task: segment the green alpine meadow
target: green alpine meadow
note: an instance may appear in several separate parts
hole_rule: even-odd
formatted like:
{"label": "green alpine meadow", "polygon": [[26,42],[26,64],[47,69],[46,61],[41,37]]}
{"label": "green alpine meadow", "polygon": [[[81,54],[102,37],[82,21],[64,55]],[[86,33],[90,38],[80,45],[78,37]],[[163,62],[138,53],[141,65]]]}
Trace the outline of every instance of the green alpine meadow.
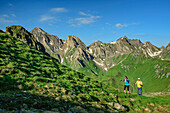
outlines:
{"label": "green alpine meadow", "polygon": [[[143,89],[143,91],[147,93],[152,92],[169,92],[170,88],[169,85],[170,78],[168,77],[170,73],[170,61],[166,60],[162,60],[155,58],[146,57],[146,56],[142,54],[138,55],[134,55],[139,53],[136,51],[133,52],[127,56],[127,58],[121,63],[115,66],[108,71],[106,73],[104,79],[109,79],[110,84],[112,81],[108,75],[112,75],[115,79],[114,84],[113,86],[117,87],[121,87],[121,83],[122,84],[119,80],[124,76],[126,75],[131,80],[132,86],[136,82],[139,77],[143,80],[143,84],[145,85]],[[133,86],[135,89],[133,90],[136,90],[137,89]]]}
{"label": "green alpine meadow", "polygon": [[[46,53],[44,53],[40,50],[36,50],[36,47],[23,42],[22,40],[14,37],[2,31],[1,30],[0,37],[0,107],[0,112],[24,112],[28,113],[33,112],[37,113],[42,112],[46,113],[49,112],[73,113],[77,112],[84,113],[94,113],[98,112],[101,113],[124,112],[168,112],[170,109],[169,102],[169,93],[166,93],[168,89],[168,83],[169,79],[167,75],[169,71],[169,61],[165,60],[166,61],[159,60],[155,58],[146,57],[141,54],[134,57],[135,51],[128,55],[120,56],[113,58],[114,62],[118,62],[122,59],[126,58],[124,61],[118,64],[106,72],[101,70],[104,74],[92,75],[87,75],[80,71],[77,71],[68,66],[61,64],[58,60]],[[120,79],[124,77],[126,74],[133,83],[136,79],[136,75],[142,78],[144,85],[144,91],[142,91],[148,95],[144,96],[136,95],[135,89],[136,90],[135,86],[130,87],[130,94],[124,94],[122,89],[124,84],[120,82]],[[156,96],[152,96],[151,92],[161,92],[161,94]],[[156,88],[148,88],[154,86]],[[160,76],[160,73],[165,75]],[[161,84],[156,84],[160,82],[161,80]],[[91,66],[95,66],[93,63]],[[153,83],[150,82],[152,79]]]}

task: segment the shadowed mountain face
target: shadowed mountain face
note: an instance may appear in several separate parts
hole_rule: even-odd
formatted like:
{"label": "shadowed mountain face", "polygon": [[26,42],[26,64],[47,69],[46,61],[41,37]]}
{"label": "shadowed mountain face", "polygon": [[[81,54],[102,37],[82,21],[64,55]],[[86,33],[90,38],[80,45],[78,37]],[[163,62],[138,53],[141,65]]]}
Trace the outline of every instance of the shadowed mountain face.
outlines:
{"label": "shadowed mountain face", "polygon": [[[95,72],[95,71],[97,67],[100,68],[94,63],[93,58],[93,56],[87,52],[87,48],[85,44],[77,37],[73,35],[68,36],[67,40],[63,40],[58,38],[57,36],[51,35],[42,30],[43,29],[38,28],[34,28],[30,33],[32,33],[39,43],[40,42],[43,46],[44,44],[45,51],[53,57],[59,60],[61,63],[71,67],[74,69],[78,70],[86,68],[88,68],[89,72],[90,73],[95,74],[99,72]],[[91,64],[93,64],[92,69],[90,65]],[[90,61],[90,64],[89,63]]]}
{"label": "shadowed mountain face", "polygon": [[161,58],[161,60],[170,60],[170,43],[165,47],[163,48],[161,54],[160,53],[159,58]]}
{"label": "shadowed mountain face", "polygon": [[4,31],[0,29],[0,33],[4,33]]}
{"label": "shadowed mountain face", "polygon": [[42,30],[43,29],[38,28],[34,28],[31,32],[37,40],[38,41],[45,47],[45,51],[51,55],[52,57],[56,58],[62,63],[70,66],[75,69],[78,69],[82,67],[82,68],[86,66],[83,62],[84,62],[91,60],[92,62],[92,56],[86,52],[87,48],[83,42],[77,37],[73,35],[68,36],[67,40],[63,40],[58,38],[57,36],[51,35]]}
{"label": "shadowed mountain face", "polygon": [[170,42],[166,47],[167,50],[170,50]]}
{"label": "shadowed mountain face", "polygon": [[[22,27],[20,26],[11,26],[6,28],[6,32],[13,36],[18,38],[22,40],[24,42],[31,46],[35,46],[35,48],[42,51],[41,48],[44,48],[44,51],[51,55],[51,57],[53,57],[57,59],[63,64],[67,65],[77,70],[85,71],[89,70],[89,73],[97,74],[102,72],[101,71],[97,71],[97,69],[101,70],[106,71],[113,67],[114,66],[119,64],[125,60],[128,56],[130,54],[133,52],[134,57],[136,55],[144,54],[146,56],[144,57],[149,57],[158,58],[164,60],[169,60],[169,46],[162,48],[161,49],[153,45],[149,42],[142,43],[140,40],[136,39],[129,39],[125,36],[121,38],[114,42],[107,43],[107,44],[100,41],[97,41],[93,43],[88,47],[77,37],[73,35],[68,36],[67,40],[63,40],[54,35],[50,35],[40,28],[34,28],[30,33]],[[41,46],[38,45],[40,44]]]}
{"label": "shadowed mountain face", "polygon": [[6,33],[7,33],[14,37],[19,39],[28,45],[35,48],[40,51],[45,52],[44,47],[44,46],[35,39],[33,35],[26,30],[26,29],[21,26],[17,25],[19,26],[15,26],[13,25],[9,27],[6,27]]}
{"label": "shadowed mountain face", "polygon": [[57,37],[58,36],[52,35],[51,35],[47,33],[40,28],[35,28],[29,33],[33,34],[33,35],[37,40],[39,42],[45,47],[45,51],[51,55],[51,53],[55,53],[56,52],[62,47],[63,43],[64,42]]}

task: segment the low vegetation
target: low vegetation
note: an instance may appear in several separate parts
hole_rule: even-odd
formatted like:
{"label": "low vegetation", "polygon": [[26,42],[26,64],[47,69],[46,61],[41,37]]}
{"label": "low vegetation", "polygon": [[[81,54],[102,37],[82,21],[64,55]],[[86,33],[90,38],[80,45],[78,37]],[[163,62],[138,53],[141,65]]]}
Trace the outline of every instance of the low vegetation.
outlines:
{"label": "low vegetation", "polygon": [[[118,88],[118,87],[122,89],[123,85],[119,80],[124,78],[124,76],[128,76],[129,80],[130,79],[132,87],[136,89],[133,85],[137,80],[137,78],[141,78],[141,81],[142,79],[144,85],[143,89],[144,93],[153,92],[167,92],[170,90],[169,86],[170,86],[169,82],[170,80],[169,74],[170,76],[170,61],[166,60],[161,60],[156,58],[146,57],[144,54],[140,53],[139,55],[140,50],[137,50],[132,53],[121,63],[115,66],[105,73],[105,76],[100,77],[101,80],[103,80],[107,81],[110,85],[114,86]],[[115,82],[112,85],[112,80],[110,79],[114,79]]]}

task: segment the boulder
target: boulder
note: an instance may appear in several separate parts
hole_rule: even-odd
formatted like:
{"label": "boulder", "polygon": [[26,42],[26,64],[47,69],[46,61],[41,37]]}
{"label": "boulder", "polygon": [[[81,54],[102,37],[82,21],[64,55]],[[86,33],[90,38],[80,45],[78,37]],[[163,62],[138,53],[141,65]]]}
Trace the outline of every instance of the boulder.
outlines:
{"label": "boulder", "polygon": [[78,113],[88,113],[83,107],[79,106],[75,106],[70,109],[70,110],[75,113],[75,112]]}
{"label": "boulder", "polygon": [[122,111],[126,111],[128,109],[126,108],[125,107],[118,103],[114,103],[114,107],[118,110]]}

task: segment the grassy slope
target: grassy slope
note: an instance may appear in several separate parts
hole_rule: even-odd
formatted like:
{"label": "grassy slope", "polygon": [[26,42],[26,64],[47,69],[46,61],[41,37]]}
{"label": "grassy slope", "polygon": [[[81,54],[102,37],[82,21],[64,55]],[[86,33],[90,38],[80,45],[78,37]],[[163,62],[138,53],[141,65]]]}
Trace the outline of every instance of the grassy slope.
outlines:
{"label": "grassy slope", "polygon": [[[93,80],[87,76],[81,73],[75,71],[67,67],[60,64],[55,60],[32,48],[31,48],[22,42],[17,39],[10,36],[4,33],[0,33],[0,50],[1,48],[0,55],[0,83],[2,87],[0,90],[1,92],[0,101],[8,104],[1,104],[0,107],[2,109],[6,109],[11,110],[15,108],[19,109],[20,105],[23,106],[26,104],[27,108],[34,108],[38,109],[39,108],[50,109],[54,107],[61,111],[63,110],[68,111],[69,107],[73,107],[76,105],[82,106],[87,109],[90,107],[92,108],[94,107],[93,111],[101,110],[105,111],[110,110],[114,110],[114,108],[108,108],[107,103],[115,101],[116,103],[116,99],[113,95],[107,95],[116,91],[114,89],[110,90],[109,88],[105,88],[105,86],[97,81]],[[23,94],[32,101],[25,101]],[[4,96],[12,99],[16,101],[16,103],[10,99],[4,100]],[[51,103],[53,104],[47,103],[50,101],[55,101]],[[102,106],[100,100],[103,99]],[[17,97],[18,92],[21,96]],[[94,103],[99,100],[99,103]],[[102,91],[104,93],[98,93]],[[36,102],[38,104],[32,104]],[[61,105],[58,104],[62,102]],[[57,106],[62,106],[61,108]],[[20,101],[17,99],[20,98]],[[15,104],[13,108],[12,106]]]}
{"label": "grassy slope", "polygon": [[[94,80],[87,76],[81,73],[75,71],[67,67],[60,64],[55,60],[32,48],[15,38],[11,37],[4,33],[0,33],[0,96],[0,112],[5,111],[15,112],[20,110],[28,112],[45,112],[49,111],[58,112],[91,112],[108,112],[116,110],[110,102],[126,105],[130,112],[142,112],[146,109],[140,107],[149,107],[148,103],[154,103],[154,107],[148,109],[154,111],[151,109],[157,109],[161,112],[168,111],[170,107],[168,99],[158,99],[152,98],[139,97],[135,95],[126,96],[120,92],[119,94],[113,87],[108,87],[102,83]],[[126,109],[118,109],[118,111],[124,110]],[[130,99],[135,99],[134,101],[130,101]],[[140,101],[144,101],[142,105]]]}
{"label": "grassy slope", "polygon": [[129,112],[132,113],[160,113],[164,112],[165,113],[169,113],[170,107],[170,95],[166,96],[161,96],[151,97],[139,96],[133,95],[129,95],[119,94],[118,97],[118,101],[122,104],[129,107]]}
{"label": "grassy slope", "polygon": [[150,58],[146,58],[145,55],[135,56],[133,52],[132,54],[129,55],[126,60],[125,60],[120,64],[114,67],[107,72],[105,77],[102,78],[106,79],[110,79],[107,76],[109,75],[114,77],[115,81],[116,81],[113,85],[117,87],[121,87],[121,89],[123,85],[122,84],[124,83],[118,82],[126,75],[130,79],[132,84],[133,84],[136,82],[137,78],[141,78],[141,81],[142,79],[144,85],[143,90],[145,92],[161,92],[159,91],[167,92],[168,90],[169,83],[170,79],[169,76],[167,79],[166,75],[169,71],[170,73],[170,61],[165,61],[157,59]]}
{"label": "grassy slope", "polygon": [[98,77],[99,74],[103,74],[104,72],[102,69],[93,62],[92,61],[88,61],[83,63],[87,64],[86,65],[86,67],[82,68],[79,69],[79,71],[83,72],[85,74],[90,76],[95,79],[97,75]]}

